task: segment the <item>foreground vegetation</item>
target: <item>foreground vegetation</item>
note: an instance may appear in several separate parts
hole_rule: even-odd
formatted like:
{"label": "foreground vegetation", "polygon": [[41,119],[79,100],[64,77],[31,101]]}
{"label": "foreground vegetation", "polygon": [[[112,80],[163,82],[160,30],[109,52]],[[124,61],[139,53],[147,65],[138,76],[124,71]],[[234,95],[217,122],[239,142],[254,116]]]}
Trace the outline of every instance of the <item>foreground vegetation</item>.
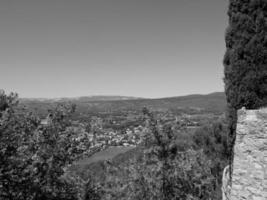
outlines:
{"label": "foreground vegetation", "polygon": [[227,150],[227,143],[225,135],[225,125],[223,120],[201,126],[194,131],[187,131],[188,122],[184,120],[178,121],[163,120],[145,108],[141,119],[143,128],[140,134],[140,144],[130,148],[127,152],[101,161],[88,163],[83,168],[79,168],[79,162],[86,156],[95,155],[90,153],[93,141],[87,138],[88,134],[81,134],[81,132],[92,132],[96,135],[106,131],[96,126],[81,126],[70,117],[75,113],[75,106],[71,104],[59,104],[55,109],[48,112],[49,124],[42,125],[39,116],[18,105],[18,95],[1,93],[0,98],[0,158],[0,198],[4,200],[66,199],[88,200],[95,199],[127,199],[131,200],[144,199],[152,200],[177,199],[220,199],[221,173],[228,159]]}

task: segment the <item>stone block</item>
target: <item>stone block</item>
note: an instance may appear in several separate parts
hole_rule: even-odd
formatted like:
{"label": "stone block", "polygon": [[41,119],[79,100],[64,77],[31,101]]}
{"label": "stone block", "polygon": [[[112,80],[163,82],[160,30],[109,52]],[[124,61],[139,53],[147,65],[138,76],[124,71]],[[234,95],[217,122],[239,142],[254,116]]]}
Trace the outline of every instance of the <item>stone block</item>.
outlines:
{"label": "stone block", "polygon": [[235,154],[234,155],[233,172],[231,192],[229,192],[229,200],[267,200],[267,143],[267,107],[259,110],[247,110],[243,109],[238,112],[238,119],[236,141],[234,149]]}

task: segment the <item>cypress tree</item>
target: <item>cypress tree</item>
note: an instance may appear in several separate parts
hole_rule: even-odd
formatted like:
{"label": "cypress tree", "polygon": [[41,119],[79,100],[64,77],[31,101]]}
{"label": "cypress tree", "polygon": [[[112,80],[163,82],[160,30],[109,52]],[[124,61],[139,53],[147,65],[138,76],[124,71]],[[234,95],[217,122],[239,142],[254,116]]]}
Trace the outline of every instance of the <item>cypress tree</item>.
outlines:
{"label": "cypress tree", "polygon": [[248,109],[255,109],[267,105],[267,0],[230,0],[228,15],[229,15],[229,26],[226,33],[226,47],[227,49],[224,60],[225,70],[225,90],[227,97],[228,104],[235,109],[239,109],[244,106]]}
{"label": "cypress tree", "polygon": [[226,40],[226,51],[224,59],[224,74],[225,90],[228,106],[228,127],[229,133],[228,138],[230,161],[230,170],[232,175],[233,148],[235,141],[235,136],[237,117],[237,110],[243,107],[247,109],[256,109],[267,105],[267,0],[230,0],[228,12],[229,20],[229,25],[226,31],[225,42]]}

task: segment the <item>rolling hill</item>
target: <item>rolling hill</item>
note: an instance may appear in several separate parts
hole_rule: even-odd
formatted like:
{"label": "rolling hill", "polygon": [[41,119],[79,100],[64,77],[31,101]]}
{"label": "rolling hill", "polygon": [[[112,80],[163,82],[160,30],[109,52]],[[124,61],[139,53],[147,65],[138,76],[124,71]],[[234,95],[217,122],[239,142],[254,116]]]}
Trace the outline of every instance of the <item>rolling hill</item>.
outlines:
{"label": "rolling hill", "polygon": [[59,103],[67,102],[71,102],[77,105],[77,112],[82,113],[116,112],[123,111],[133,111],[140,110],[144,107],[148,107],[149,109],[154,110],[162,111],[170,109],[185,109],[189,108],[208,111],[217,112],[224,112],[226,105],[226,98],[223,92],[210,93],[212,94],[202,95],[198,94],[183,96],[173,97],[154,99],[146,99],[130,97],[116,96],[101,96],[85,97],[73,98],[51,99],[20,99],[21,104],[29,108],[29,109],[37,111],[39,113],[43,113],[48,109],[52,108]]}

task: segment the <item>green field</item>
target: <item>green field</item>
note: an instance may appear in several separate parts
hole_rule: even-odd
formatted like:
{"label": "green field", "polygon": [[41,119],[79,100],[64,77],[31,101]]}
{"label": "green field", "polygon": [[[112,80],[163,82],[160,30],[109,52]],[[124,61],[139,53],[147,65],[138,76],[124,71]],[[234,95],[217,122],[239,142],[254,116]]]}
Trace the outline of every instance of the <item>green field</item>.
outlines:
{"label": "green field", "polygon": [[126,146],[128,147],[122,146],[112,146],[114,147],[110,147],[102,151],[96,153],[90,157],[83,159],[77,162],[77,165],[88,165],[99,161],[110,160],[114,158],[114,157],[118,155],[126,152],[136,147],[134,147]]}

